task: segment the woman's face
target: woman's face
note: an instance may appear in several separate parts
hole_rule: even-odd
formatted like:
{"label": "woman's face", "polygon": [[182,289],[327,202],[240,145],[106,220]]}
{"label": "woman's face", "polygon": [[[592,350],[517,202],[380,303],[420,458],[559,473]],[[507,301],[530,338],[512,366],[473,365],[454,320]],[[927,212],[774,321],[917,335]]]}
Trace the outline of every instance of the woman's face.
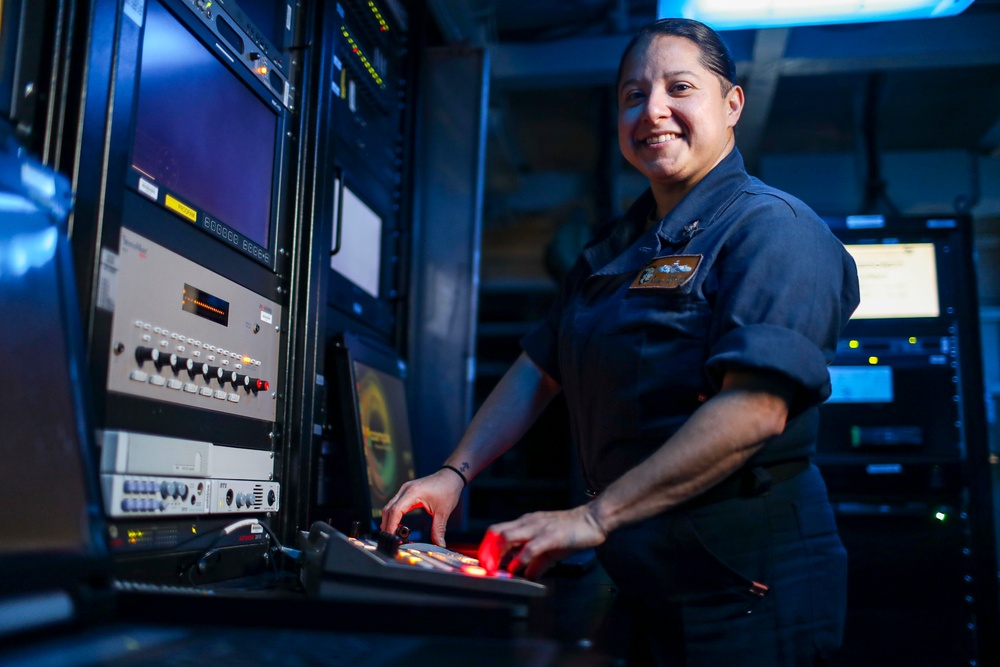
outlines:
{"label": "woman's face", "polygon": [[743,91],[736,85],[724,96],[720,78],[701,64],[699,47],[692,40],[677,36],[659,35],[634,48],[625,61],[618,87],[618,131],[620,148],[625,158],[650,180],[655,192],[658,187],[679,188],[685,192],[691,188],[728,154],[734,144],[733,128],[738,120],[743,106]]}

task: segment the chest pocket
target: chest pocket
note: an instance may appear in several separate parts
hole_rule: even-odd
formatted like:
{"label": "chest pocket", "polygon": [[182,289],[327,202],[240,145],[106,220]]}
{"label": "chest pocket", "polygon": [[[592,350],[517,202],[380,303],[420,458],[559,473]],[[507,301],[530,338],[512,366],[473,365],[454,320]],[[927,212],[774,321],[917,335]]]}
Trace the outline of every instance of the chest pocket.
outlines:
{"label": "chest pocket", "polygon": [[[701,257],[672,255],[656,259],[641,270],[652,269],[658,279],[651,279],[634,288],[643,273],[590,277],[581,294],[566,311],[561,332],[561,368],[566,396],[577,411],[581,431],[603,443],[625,441],[650,434],[674,430],[678,421],[695,409],[697,397],[704,394],[703,369],[708,319],[706,302],[698,298]],[[690,267],[687,271],[675,267]]]}
{"label": "chest pocket", "polygon": [[621,319],[629,322],[641,341],[635,371],[636,390],[634,408],[638,422],[645,433],[671,432],[712,393],[704,368],[708,353],[708,336],[711,323],[711,310],[693,279],[674,288],[628,289],[620,306]]}

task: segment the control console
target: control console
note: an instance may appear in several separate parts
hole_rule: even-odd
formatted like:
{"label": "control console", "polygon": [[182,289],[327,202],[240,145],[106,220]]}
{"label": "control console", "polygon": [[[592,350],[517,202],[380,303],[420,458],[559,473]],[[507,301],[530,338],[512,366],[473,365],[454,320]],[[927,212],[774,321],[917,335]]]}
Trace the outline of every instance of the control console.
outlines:
{"label": "control console", "polygon": [[376,539],[347,537],[324,522],[315,522],[309,532],[300,534],[299,541],[306,563],[302,576],[304,587],[314,596],[331,590],[343,595],[366,590],[365,596],[378,589],[387,589],[395,594],[416,593],[446,595],[515,602],[524,602],[547,595],[547,589],[544,585],[501,571],[490,574],[474,558],[434,545],[418,543],[405,543],[395,535],[382,533]]}
{"label": "control console", "polygon": [[281,306],[123,227],[118,257],[102,259],[116,264],[114,285],[103,298],[112,302],[114,312],[108,376],[108,391],[267,421],[275,421],[276,403],[272,387],[278,367]]}

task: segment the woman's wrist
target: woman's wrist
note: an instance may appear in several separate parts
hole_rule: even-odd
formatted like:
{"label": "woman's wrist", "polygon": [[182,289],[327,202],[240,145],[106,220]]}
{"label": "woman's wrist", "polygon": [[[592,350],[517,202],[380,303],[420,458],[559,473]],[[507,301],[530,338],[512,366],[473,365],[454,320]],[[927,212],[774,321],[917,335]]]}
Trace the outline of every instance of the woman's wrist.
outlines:
{"label": "woman's wrist", "polygon": [[440,466],[439,471],[448,470],[452,472],[460,478],[463,484],[463,490],[468,484],[468,479],[465,474],[456,467],[448,464]]}

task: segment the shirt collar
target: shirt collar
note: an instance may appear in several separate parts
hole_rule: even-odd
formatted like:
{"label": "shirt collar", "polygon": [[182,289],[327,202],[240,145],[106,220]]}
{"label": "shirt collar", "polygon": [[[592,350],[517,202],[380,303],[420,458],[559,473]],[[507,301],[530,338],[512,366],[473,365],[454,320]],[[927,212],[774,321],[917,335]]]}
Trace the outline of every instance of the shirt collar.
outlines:
{"label": "shirt collar", "polygon": [[712,224],[723,210],[731,203],[732,199],[743,187],[749,179],[744,167],[744,160],[736,147],[714,168],[659,222],[657,233],[660,239],[669,244],[676,245],[688,242],[692,237]]}
{"label": "shirt collar", "polygon": [[743,159],[736,147],[689,192],[653,229],[641,233],[651,210],[655,210],[655,202],[651,190],[646,190],[632,205],[605,239],[584,250],[584,254],[595,275],[615,275],[637,271],[658,256],[664,245],[677,246],[685,244],[715,221],[749,179],[745,171]]}

